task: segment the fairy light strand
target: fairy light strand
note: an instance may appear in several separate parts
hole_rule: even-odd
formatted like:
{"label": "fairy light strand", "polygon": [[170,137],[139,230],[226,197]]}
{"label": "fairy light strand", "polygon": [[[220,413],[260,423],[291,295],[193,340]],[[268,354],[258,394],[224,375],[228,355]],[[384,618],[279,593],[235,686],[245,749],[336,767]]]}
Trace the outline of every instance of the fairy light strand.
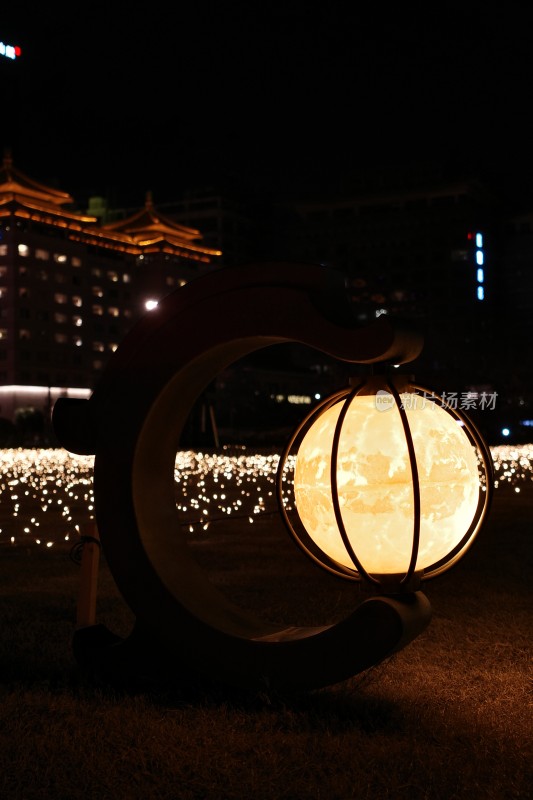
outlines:
{"label": "fairy light strand", "polygon": [[[0,544],[35,545],[50,549],[62,542],[68,542],[78,535],[80,525],[94,520],[93,472],[94,457],[73,455],[62,449],[18,449],[0,449]],[[202,534],[212,523],[240,518],[252,525],[257,518],[278,514],[275,486],[279,454],[258,454],[246,448],[231,447],[216,453],[189,450],[177,452],[174,473],[176,493],[176,507],[181,523],[190,534]],[[495,473],[495,489],[509,489],[515,494],[530,486],[533,480],[533,444],[516,446],[504,445],[491,447]],[[290,491],[295,458],[288,458],[284,480]]]}

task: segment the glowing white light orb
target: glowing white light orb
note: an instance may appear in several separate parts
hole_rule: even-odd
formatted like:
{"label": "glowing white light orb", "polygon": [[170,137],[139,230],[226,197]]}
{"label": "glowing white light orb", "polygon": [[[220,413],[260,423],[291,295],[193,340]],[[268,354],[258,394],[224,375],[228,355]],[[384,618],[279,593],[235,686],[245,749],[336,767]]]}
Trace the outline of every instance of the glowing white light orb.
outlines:
{"label": "glowing white light orb", "polygon": [[[337,487],[342,521],[352,548],[364,569],[374,575],[405,573],[409,566],[413,544],[414,512],[413,482],[406,438],[399,413],[392,395],[383,392],[376,395],[361,395],[354,398],[345,417],[340,434],[337,463]],[[445,558],[464,537],[477,513],[480,484],[477,453],[461,425],[441,406],[416,394],[406,393],[401,396],[413,440],[420,488],[420,541],[416,569],[421,570]],[[294,484],[296,508],[307,533],[323,552],[340,564],[353,569],[354,565],[343,543],[334,513],[330,477],[332,448],[335,428],[343,403],[336,404],[319,416],[304,436],[296,458]]]}
{"label": "glowing white light orb", "polygon": [[145,302],[145,308],[149,311],[154,310],[158,305],[158,301],[153,299],[150,299]]}

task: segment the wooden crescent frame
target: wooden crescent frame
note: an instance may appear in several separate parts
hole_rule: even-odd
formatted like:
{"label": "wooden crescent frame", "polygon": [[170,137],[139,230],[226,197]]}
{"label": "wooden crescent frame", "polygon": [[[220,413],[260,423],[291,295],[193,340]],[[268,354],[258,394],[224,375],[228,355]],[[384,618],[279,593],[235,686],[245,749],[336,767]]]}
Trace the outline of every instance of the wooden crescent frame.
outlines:
{"label": "wooden crescent frame", "polygon": [[423,344],[417,332],[393,327],[386,315],[364,328],[357,327],[345,290],[345,275],[316,265],[294,263],[269,263],[219,269],[193,281],[163,299],[156,310],[144,316],[121,343],[89,400],[59,399],[53,409],[53,425],[60,442],[68,451],[95,455],[94,484],[96,519],[103,550],[117,585],[137,620],[129,638],[101,637],[89,629],[76,632],[75,654],[80,662],[122,670],[127,663],[131,671],[148,661],[163,673],[184,667],[214,680],[241,687],[284,690],[308,690],[336,683],[372,666],[413,640],[428,624],[432,612],[422,592],[366,599],[345,619],[334,625],[315,628],[295,627],[280,630],[230,603],[208,580],[189,551],[177,513],[174,492],[174,464],[180,436],[195,401],[223,368],[257,349],[285,342],[298,342],[351,363],[410,362],[420,353]]}

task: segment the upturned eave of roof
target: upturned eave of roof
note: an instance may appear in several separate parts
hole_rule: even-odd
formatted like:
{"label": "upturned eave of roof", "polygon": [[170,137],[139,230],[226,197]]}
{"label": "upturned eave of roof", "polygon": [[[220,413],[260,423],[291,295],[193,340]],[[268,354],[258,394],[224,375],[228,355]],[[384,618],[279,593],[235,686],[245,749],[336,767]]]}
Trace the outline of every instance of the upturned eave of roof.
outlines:
{"label": "upturned eave of roof", "polygon": [[53,218],[66,220],[83,225],[97,222],[97,218],[91,216],[78,214],[74,212],[69,212],[57,206],[51,206],[46,203],[41,203],[26,196],[14,193],[6,193],[3,197],[0,192],[0,206],[13,205],[13,213],[18,216],[22,210],[26,209],[31,215],[40,214],[53,217]]}
{"label": "upturned eave of roof", "polygon": [[146,238],[135,237],[133,240],[138,247],[145,248],[153,248],[154,245],[167,245],[175,249],[187,252],[201,253],[206,255],[215,256],[223,255],[221,251],[192,244],[192,243],[183,241],[174,237],[158,236]]}
{"label": "upturned eave of roof", "polygon": [[9,153],[5,153],[0,170],[0,195],[7,193],[11,193],[21,196],[26,196],[54,206],[58,206],[74,203],[73,199],[70,194],[58,190],[35,181],[13,166],[13,162]]}
{"label": "upturned eave of roof", "polygon": [[128,218],[103,225],[103,229],[107,230],[120,231],[135,236],[145,232],[159,232],[163,234],[167,233],[183,240],[191,241],[202,237],[199,230],[186,226],[180,224],[168,217],[159,213],[155,208],[150,191],[148,192],[144,208],[136,212]]}

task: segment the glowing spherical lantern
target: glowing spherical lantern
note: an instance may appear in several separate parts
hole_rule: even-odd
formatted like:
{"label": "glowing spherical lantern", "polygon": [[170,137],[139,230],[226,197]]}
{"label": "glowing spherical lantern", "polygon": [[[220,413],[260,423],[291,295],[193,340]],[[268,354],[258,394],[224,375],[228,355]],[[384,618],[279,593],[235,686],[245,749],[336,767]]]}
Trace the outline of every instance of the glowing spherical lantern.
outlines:
{"label": "glowing spherical lantern", "polygon": [[381,378],[373,378],[326,400],[307,417],[292,438],[280,462],[280,476],[293,446],[297,444],[294,471],[294,500],[298,521],[295,525],[289,516],[278,485],[284,518],[297,541],[322,566],[343,576],[367,580],[380,586],[413,586],[413,578],[431,577],[445,570],[463,554],[474,539],[488,508],[492,487],[490,454],[477,429],[461,412],[447,405],[431,391],[410,385],[403,378],[388,382]]}

